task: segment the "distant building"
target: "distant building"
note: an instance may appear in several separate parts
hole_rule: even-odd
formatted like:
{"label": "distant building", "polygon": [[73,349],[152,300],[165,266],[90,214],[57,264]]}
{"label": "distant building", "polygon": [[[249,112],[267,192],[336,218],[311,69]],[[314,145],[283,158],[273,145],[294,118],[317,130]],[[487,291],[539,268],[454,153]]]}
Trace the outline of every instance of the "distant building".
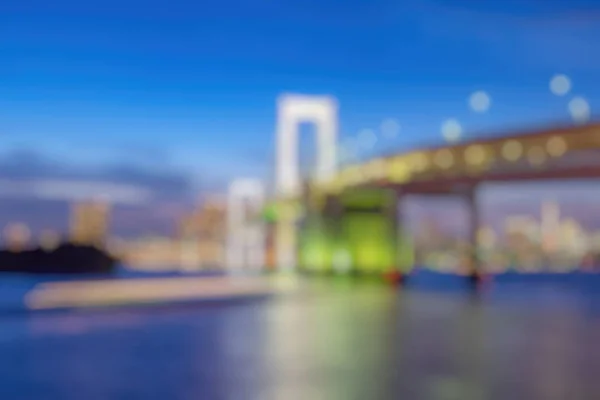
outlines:
{"label": "distant building", "polygon": [[567,218],[561,222],[559,231],[561,246],[562,250],[572,255],[583,256],[589,249],[588,237],[585,231],[578,222],[571,218]]}
{"label": "distant building", "polygon": [[224,266],[225,247],[226,239],[226,204],[218,199],[207,199],[192,212],[182,217],[179,224],[176,238],[181,244],[181,265],[187,269],[193,269],[191,264],[197,264],[197,268],[220,268]]}
{"label": "distant building", "polygon": [[163,271],[168,271],[176,269],[179,265],[181,257],[181,247],[180,242],[170,238],[158,237],[145,237],[134,240],[120,242],[119,253],[119,257],[124,264],[131,268],[142,270]]}
{"label": "distant building", "polygon": [[200,260],[202,266],[208,268],[223,267],[225,262],[226,227],[227,219],[226,205],[222,202],[218,201],[206,201],[200,210],[198,218],[198,232]]}
{"label": "distant building", "polygon": [[70,219],[70,239],[76,243],[100,246],[105,246],[107,238],[109,226],[110,208],[107,203],[97,202],[84,202],[82,203],[76,203],[72,205]]}
{"label": "distant building", "polygon": [[479,228],[477,234],[477,239],[479,246],[485,249],[490,249],[494,248],[497,242],[496,234],[492,228],[488,226],[484,226]]}
{"label": "distant building", "polygon": [[553,201],[544,201],[541,206],[541,221],[540,226],[542,246],[543,250],[548,253],[552,253],[557,251],[559,246],[560,212],[560,208],[558,203]]}
{"label": "distant building", "polygon": [[42,249],[46,250],[50,250],[55,249],[59,245],[60,241],[60,236],[57,232],[50,230],[43,230],[39,236],[39,244]]}
{"label": "distant building", "polygon": [[506,238],[523,237],[527,238],[530,241],[538,241],[540,234],[540,225],[534,217],[527,215],[514,215],[506,218],[504,226],[504,234]]}

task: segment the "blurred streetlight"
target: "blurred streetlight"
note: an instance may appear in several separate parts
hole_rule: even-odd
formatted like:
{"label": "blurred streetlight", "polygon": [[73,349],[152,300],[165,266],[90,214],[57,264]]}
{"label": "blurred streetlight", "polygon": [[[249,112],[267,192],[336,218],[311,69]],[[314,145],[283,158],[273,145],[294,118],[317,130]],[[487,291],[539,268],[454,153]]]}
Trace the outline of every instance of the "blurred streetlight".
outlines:
{"label": "blurred streetlight", "polygon": [[590,117],[591,111],[588,101],[581,97],[575,97],[569,102],[568,107],[569,112],[574,122],[579,123],[586,123]]}
{"label": "blurred streetlight", "polygon": [[358,133],[357,140],[358,145],[361,150],[369,150],[373,148],[377,142],[377,137],[373,130],[369,129],[363,129]]}
{"label": "blurred streetlight", "polygon": [[455,119],[448,119],[442,124],[441,131],[444,138],[447,142],[453,143],[459,141],[462,135],[462,127],[459,122]]}
{"label": "blurred streetlight", "polygon": [[571,81],[569,77],[563,74],[557,74],[552,77],[550,81],[550,91],[555,95],[559,96],[563,96],[567,94],[571,89]]}
{"label": "blurred streetlight", "polygon": [[388,118],[384,120],[383,120],[380,127],[381,132],[384,137],[390,139],[396,137],[400,131],[401,128],[399,122],[392,118]]}
{"label": "blurred streetlight", "polygon": [[471,110],[475,112],[482,113],[488,111],[491,105],[491,98],[486,92],[482,91],[473,92],[469,98],[469,106]]}

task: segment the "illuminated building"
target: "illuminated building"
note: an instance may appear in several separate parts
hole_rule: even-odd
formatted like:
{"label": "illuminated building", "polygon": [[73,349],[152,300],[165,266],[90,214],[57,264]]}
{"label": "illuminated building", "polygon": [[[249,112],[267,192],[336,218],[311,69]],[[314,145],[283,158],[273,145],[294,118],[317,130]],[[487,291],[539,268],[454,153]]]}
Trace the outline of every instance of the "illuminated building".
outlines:
{"label": "illuminated building", "polygon": [[140,270],[159,271],[170,271],[180,266],[181,258],[181,242],[170,238],[158,237],[146,237],[131,241],[122,243],[120,255],[124,263],[129,267]]}
{"label": "illuminated building", "polygon": [[60,236],[57,232],[49,230],[44,230],[40,233],[39,240],[39,244],[42,249],[47,250],[51,250],[55,248],[59,245],[60,241]]}
{"label": "illuminated building", "polygon": [[587,250],[589,246],[585,231],[578,222],[569,218],[564,220],[560,224],[560,228],[559,232],[561,240],[561,246],[563,250],[571,254],[578,255],[583,255]]}
{"label": "illuminated building", "polygon": [[180,264],[187,269],[200,268],[222,268],[224,264],[226,233],[226,205],[220,200],[211,198],[203,202],[196,210],[183,216],[179,224],[177,236],[181,251],[180,256]]}
{"label": "illuminated building", "polygon": [[200,262],[203,268],[222,268],[225,260],[226,224],[226,207],[221,201],[207,201],[202,208],[198,220],[199,248],[200,258]]}
{"label": "illuminated building", "polygon": [[71,216],[70,236],[72,241],[76,243],[100,246],[104,245],[107,239],[109,219],[109,207],[107,203],[89,202],[77,203],[72,205]]}
{"label": "illuminated building", "polygon": [[[250,179],[240,179],[231,183],[228,193],[227,218],[227,247],[226,256],[227,267],[236,271],[248,269],[256,271],[265,267],[266,244],[265,225],[261,214],[264,206],[265,190],[261,181]],[[278,235],[278,239],[283,238]]]}
{"label": "illuminated building", "polygon": [[19,223],[13,223],[6,226],[4,230],[4,240],[6,245],[10,250],[17,251],[23,250],[30,243],[31,237],[31,233],[29,228],[25,224]]}
{"label": "illuminated building", "polygon": [[496,243],[496,235],[491,227],[484,226],[479,229],[477,235],[478,244],[485,249],[490,249],[494,247]]}
{"label": "illuminated building", "polygon": [[504,228],[504,232],[507,238],[513,238],[516,236],[523,236],[529,240],[534,241],[538,239],[540,230],[539,224],[533,216],[525,215],[514,215],[506,218]]}
{"label": "illuminated building", "polygon": [[551,202],[543,202],[541,208],[541,219],[540,230],[542,243],[542,247],[545,252],[555,252],[559,246],[558,237],[560,225],[560,210],[559,205],[553,201]]}

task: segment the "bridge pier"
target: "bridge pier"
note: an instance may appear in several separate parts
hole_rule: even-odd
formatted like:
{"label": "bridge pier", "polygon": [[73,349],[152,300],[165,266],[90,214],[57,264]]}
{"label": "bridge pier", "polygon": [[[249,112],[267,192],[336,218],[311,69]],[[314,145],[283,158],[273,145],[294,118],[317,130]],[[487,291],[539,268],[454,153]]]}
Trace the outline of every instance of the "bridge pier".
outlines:
{"label": "bridge pier", "polygon": [[387,278],[396,283],[403,283],[410,272],[414,267],[414,251],[408,237],[405,218],[403,211],[403,204],[406,197],[400,190],[395,192],[394,206],[390,208],[388,218],[393,221],[394,243],[394,264],[391,269]]}
{"label": "bridge pier", "polygon": [[467,273],[473,277],[478,277],[482,271],[479,250],[478,236],[480,225],[480,214],[478,198],[478,186],[474,185],[465,190],[463,194],[467,206],[469,229],[469,238],[470,248]]}

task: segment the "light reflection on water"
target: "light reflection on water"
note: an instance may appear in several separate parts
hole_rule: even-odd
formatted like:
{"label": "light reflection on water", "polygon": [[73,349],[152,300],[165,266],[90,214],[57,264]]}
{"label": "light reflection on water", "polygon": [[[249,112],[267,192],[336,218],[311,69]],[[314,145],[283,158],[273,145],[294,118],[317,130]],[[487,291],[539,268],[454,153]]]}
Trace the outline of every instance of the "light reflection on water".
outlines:
{"label": "light reflection on water", "polygon": [[422,399],[512,399],[593,398],[592,393],[599,393],[600,351],[597,342],[600,332],[599,313],[590,312],[593,303],[572,293],[553,292],[554,303],[538,300],[532,288],[526,295],[516,291],[490,293],[478,299],[461,292],[440,293],[411,290],[399,292],[389,287],[346,280],[315,280],[305,287],[302,294],[258,302],[250,301],[236,304],[172,308],[149,308],[88,313],[82,312],[3,317],[0,332],[0,398],[16,398],[73,399],[139,398],[150,399],[350,399],[409,398]]}

